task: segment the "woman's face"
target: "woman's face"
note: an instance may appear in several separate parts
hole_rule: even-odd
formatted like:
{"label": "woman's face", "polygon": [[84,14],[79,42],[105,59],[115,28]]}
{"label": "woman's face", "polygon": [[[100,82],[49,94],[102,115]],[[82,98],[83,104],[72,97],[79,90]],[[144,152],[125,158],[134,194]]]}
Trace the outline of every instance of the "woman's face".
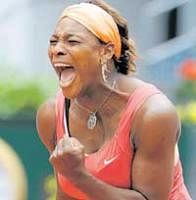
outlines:
{"label": "woman's face", "polygon": [[64,96],[68,98],[73,98],[83,92],[90,87],[101,81],[101,77],[100,60],[101,56],[104,52],[103,47],[104,47],[94,35],[90,32],[81,24],[69,18],[65,18],[57,24],[54,34],[50,37],[49,56],[50,60],[59,78],[59,84],[62,89]]}

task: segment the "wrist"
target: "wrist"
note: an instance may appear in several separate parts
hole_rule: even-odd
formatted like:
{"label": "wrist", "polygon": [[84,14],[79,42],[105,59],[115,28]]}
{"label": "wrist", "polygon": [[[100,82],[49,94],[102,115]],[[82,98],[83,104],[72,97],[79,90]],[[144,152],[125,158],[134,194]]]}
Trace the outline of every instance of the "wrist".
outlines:
{"label": "wrist", "polygon": [[89,175],[86,169],[84,167],[83,169],[79,168],[80,169],[76,169],[70,172],[66,175],[65,176],[66,178],[70,180],[70,181],[74,183],[74,185],[78,185],[78,187],[81,183],[82,185],[83,183],[86,179],[87,175],[88,177]]}

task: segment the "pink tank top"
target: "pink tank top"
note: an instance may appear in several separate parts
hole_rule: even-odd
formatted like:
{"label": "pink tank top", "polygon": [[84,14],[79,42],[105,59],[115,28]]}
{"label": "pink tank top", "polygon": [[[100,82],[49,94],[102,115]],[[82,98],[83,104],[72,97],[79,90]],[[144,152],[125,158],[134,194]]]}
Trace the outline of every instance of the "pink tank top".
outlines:
{"label": "pink tank top", "polygon": [[[147,99],[153,95],[161,93],[157,88],[150,84],[146,84],[146,85],[138,88],[131,94],[127,103],[124,109],[121,113],[121,117],[116,131],[114,135],[111,140],[107,142],[96,152],[88,155],[85,159],[85,166],[90,173],[94,176],[103,181],[111,185],[122,188],[130,189],[132,181],[131,178],[131,173],[133,154],[133,147],[130,142],[130,134],[131,124],[135,115],[137,111],[143,104]],[[175,173],[173,182],[173,186],[168,200],[191,200],[189,195],[184,184],[180,160],[175,167]],[[68,134],[65,116],[65,110],[64,106],[65,102],[65,99],[62,92],[58,92],[56,100],[56,126],[57,142],[64,134]],[[74,198],[78,200],[88,200],[88,197],[63,176],[60,174],[56,174],[61,188],[65,193]]]}

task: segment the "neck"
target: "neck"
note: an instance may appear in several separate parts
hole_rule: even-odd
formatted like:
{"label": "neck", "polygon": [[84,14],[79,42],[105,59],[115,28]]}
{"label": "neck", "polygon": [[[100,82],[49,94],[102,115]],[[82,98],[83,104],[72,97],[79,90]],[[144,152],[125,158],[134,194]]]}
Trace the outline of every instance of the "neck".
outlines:
{"label": "neck", "polygon": [[124,107],[121,105],[125,105],[127,101],[129,95],[126,93],[121,92],[118,88],[119,76],[115,69],[113,70],[111,74],[108,78],[107,83],[101,82],[92,84],[78,96],[74,99],[73,100],[73,105],[75,101],[81,109],[86,110],[87,113],[99,111],[98,112],[105,115],[106,116],[110,117],[117,112],[118,112],[119,108]]}
{"label": "neck", "polygon": [[92,112],[97,111],[100,107],[104,106],[105,102],[106,104],[107,102],[114,91],[114,90],[111,86],[104,84],[100,84],[98,85],[92,86],[86,89],[85,92],[84,92],[74,100],[81,106],[82,106]]}

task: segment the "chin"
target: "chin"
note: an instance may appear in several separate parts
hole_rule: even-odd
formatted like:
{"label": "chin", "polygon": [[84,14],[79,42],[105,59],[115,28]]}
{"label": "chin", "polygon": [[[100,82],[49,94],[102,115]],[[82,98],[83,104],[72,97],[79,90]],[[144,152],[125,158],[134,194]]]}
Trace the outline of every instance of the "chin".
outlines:
{"label": "chin", "polygon": [[75,89],[76,90],[65,88],[61,88],[62,90],[63,95],[65,98],[72,99],[76,98],[80,93],[80,92],[79,88]]}

